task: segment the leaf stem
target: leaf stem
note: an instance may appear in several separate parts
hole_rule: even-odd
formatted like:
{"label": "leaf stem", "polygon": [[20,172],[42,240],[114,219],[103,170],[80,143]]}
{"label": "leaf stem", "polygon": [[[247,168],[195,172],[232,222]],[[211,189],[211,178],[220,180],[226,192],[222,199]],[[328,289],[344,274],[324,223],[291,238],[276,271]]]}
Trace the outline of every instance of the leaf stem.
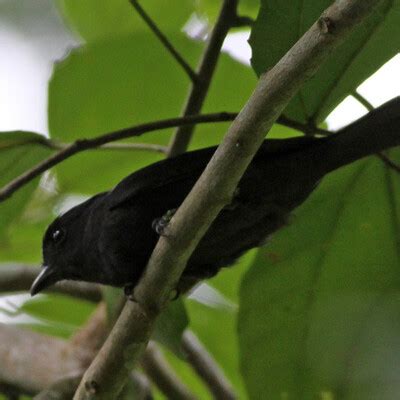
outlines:
{"label": "leaf stem", "polygon": [[176,49],[162,31],[161,31],[156,24],[145,11],[141,6],[137,0],[130,0],[131,5],[132,5],[140,16],[153,32],[159,40],[183,69],[189,77],[194,84],[198,81],[198,77],[196,73]]}

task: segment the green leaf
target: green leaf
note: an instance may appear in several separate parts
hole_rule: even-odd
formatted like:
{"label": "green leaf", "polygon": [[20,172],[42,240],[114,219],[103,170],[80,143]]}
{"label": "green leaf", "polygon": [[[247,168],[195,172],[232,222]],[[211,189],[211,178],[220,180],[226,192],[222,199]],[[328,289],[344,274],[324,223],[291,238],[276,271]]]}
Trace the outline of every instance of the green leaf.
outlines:
{"label": "green leaf", "polygon": [[[44,137],[35,133],[16,131],[14,132],[4,132],[0,133],[0,187],[2,187],[21,174],[51,154],[51,150],[40,144],[43,141]],[[0,248],[6,249],[8,245],[6,235],[11,224],[18,219],[32,195],[38,183],[38,179],[36,179],[13,194],[12,198],[0,203]]]}
{"label": "green leaf", "polygon": [[[284,112],[286,116],[301,122],[313,121],[321,122],[337,104],[358,87],[362,82],[399,51],[399,41],[392,39],[400,36],[400,0],[384,0],[373,14],[362,23],[358,27],[337,50],[332,53],[325,64],[320,68],[315,77],[309,80],[292,100]],[[254,27],[249,41],[253,52],[252,65],[258,75],[272,67],[319,17],[322,11],[332,4],[331,0],[308,2],[301,0],[290,1],[286,0],[263,0],[260,12]]]}
{"label": "green leaf", "polygon": [[[115,0],[111,1],[105,0],[58,0],[58,4],[66,19],[73,28],[88,42],[103,39],[109,39],[113,37],[139,31],[148,31],[149,29],[135,10],[128,0]],[[147,0],[140,3],[147,13],[159,27],[163,31],[172,31],[177,32],[181,29],[192,13],[194,9],[193,0]]]}
{"label": "green leaf", "polygon": [[[189,85],[189,80],[181,69],[154,37],[149,33],[138,33],[131,36],[85,46],[72,52],[65,60],[56,66],[49,88],[49,127],[52,137],[66,142],[85,137],[90,137],[149,121],[179,116]],[[89,194],[109,189],[125,176],[137,169],[162,158],[159,154],[135,151],[93,150],[67,160],[56,168],[61,190]],[[223,54],[204,110],[209,111],[238,110],[252,90],[255,80],[251,69],[243,66]],[[225,130],[228,124],[213,124],[207,127],[199,127],[193,146],[204,146],[218,142]],[[200,45],[180,35],[173,38],[189,61],[194,61],[200,53]],[[151,133],[132,140],[132,142],[148,142],[162,144],[167,144],[172,130]],[[162,68],[154,68],[160,64]]]}
{"label": "green leaf", "polygon": [[270,399],[308,399],[312,398],[369,399],[394,399],[400,388],[395,372],[399,362],[400,346],[400,281],[399,276],[400,254],[400,208],[397,201],[400,197],[400,183],[398,175],[376,158],[369,158],[342,169],[328,177],[305,204],[296,211],[291,224],[276,234],[271,243],[262,250],[243,281],[240,298],[239,331],[241,358],[241,369],[251,398],[259,399],[267,392]]}

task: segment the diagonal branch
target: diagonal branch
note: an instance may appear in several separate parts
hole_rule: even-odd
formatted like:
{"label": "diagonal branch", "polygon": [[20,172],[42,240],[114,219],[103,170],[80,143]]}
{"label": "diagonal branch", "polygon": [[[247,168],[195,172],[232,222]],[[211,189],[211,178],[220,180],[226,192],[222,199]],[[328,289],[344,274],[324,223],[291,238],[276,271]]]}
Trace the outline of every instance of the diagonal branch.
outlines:
{"label": "diagonal branch", "polygon": [[142,277],[133,294],[134,300],[127,303],[108,338],[84,376],[74,397],[75,400],[88,399],[96,400],[113,398],[123,387],[130,371],[145,349],[156,318],[166,305],[186,265],[188,259],[196,246],[222,208],[231,201],[237,184],[264,139],[265,134],[271,127],[288,103],[304,82],[312,76],[333,50],[358,23],[375,9],[380,0],[348,0],[333,3],[305,34],[271,70],[262,75],[256,88],[249,100],[234,122],[203,173],[168,225],[167,236],[160,237]]}
{"label": "diagonal branch", "polygon": [[130,2],[137,12],[153,32],[163,45],[171,54],[186,73],[194,84],[198,81],[198,77],[196,73],[175,48],[172,44],[159,28],[156,24],[144,10],[141,6],[137,0],[130,0]]}
{"label": "diagonal branch", "polygon": [[[237,18],[236,11],[238,0],[224,0],[220,13],[210,37],[206,48],[199,65],[197,74],[198,80],[193,82],[182,114],[185,116],[198,114],[201,110],[210,86],[217,64],[224,40],[229,30],[234,24]],[[181,153],[185,152],[187,148],[194,130],[194,126],[182,126],[177,129],[172,139],[169,147],[168,156],[173,157]]]}

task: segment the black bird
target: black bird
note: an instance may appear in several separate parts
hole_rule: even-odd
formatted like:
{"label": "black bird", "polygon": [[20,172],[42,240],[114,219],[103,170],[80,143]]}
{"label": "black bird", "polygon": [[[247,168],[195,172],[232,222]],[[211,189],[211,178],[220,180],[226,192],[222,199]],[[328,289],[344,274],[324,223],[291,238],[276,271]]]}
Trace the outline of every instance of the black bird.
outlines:
{"label": "black bird", "polygon": [[[30,289],[32,296],[62,279],[86,281],[121,287],[136,286],[169,215],[180,205],[202,172],[215,150],[214,147],[188,153],[153,164],[126,177],[112,190],[95,196],[60,216],[48,227],[43,240],[44,267]],[[280,140],[265,140],[241,180],[233,203],[222,210],[190,258],[180,281],[178,291],[184,290],[200,280],[215,275],[221,267],[230,265],[247,250],[262,244],[269,235],[284,225],[289,213],[303,202],[327,173],[368,155],[400,144],[400,98],[396,98],[373,111],[334,135],[323,138],[302,137]]]}

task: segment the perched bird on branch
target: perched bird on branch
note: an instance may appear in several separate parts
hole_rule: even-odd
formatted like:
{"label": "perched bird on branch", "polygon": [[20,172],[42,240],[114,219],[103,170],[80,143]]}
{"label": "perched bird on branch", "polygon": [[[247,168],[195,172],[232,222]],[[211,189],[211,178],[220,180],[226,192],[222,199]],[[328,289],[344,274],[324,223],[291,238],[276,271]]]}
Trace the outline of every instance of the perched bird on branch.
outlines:
{"label": "perched bird on branch", "polygon": [[[44,267],[30,289],[33,296],[58,281],[66,279],[93,282],[122,287],[134,287],[140,278],[160,234],[168,235],[168,222],[198,179],[216,149],[212,147],[188,153],[153,164],[126,177],[111,191],[98,194],[60,216],[48,227],[43,240]],[[323,138],[303,137],[280,140],[265,140],[240,181],[233,202],[221,211],[191,256],[183,273],[177,289],[183,291],[202,279],[212,277],[223,267],[231,265],[247,250],[261,245],[268,236],[283,226],[292,210],[304,202],[325,175],[356,160],[391,147],[400,145],[400,98],[395,98],[335,134]]]}

